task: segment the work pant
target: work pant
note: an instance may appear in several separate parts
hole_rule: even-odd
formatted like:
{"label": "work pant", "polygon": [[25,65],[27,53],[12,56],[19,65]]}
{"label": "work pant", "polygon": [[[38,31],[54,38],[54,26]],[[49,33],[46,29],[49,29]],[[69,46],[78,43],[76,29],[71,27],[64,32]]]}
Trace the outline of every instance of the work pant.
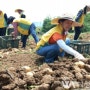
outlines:
{"label": "work pant", "polygon": [[0,28],[0,36],[5,36],[6,34],[6,27],[2,28]]}
{"label": "work pant", "polygon": [[26,47],[26,43],[27,41],[28,35],[21,35],[21,36],[22,48],[25,48]]}
{"label": "work pant", "polygon": [[36,27],[33,22],[30,26],[29,30],[29,34],[31,34],[35,41],[36,44],[39,40],[38,36],[36,34],[36,29],[35,31]]}
{"label": "work pant", "polygon": [[22,48],[25,48],[26,47],[26,43],[28,38],[28,36],[31,34],[35,41],[36,44],[39,40],[38,36],[36,34],[36,30],[34,29],[36,29],[34,24],[31,24],[29,30],[29,35],[24,35],[21,34],[21,36]]}
{"label": "work pant", "polygon": [[81,32],[81,27],[75,27],[75,31],[74,40],[77,40]]}
{"label": "work pant", "polygon": [[[50,45],[42,47],[38,50],[36,52],[38,55],[46,57],[45,58],[45,62],[48,63],[52,63],[58,56],[63,57],[64,57],[65,53],[63,50],[61,51],[59,46],[57,45],[59,44],[50,44]],[[66,39],[65,43],[68,45],[70,45],[70,39]]]}

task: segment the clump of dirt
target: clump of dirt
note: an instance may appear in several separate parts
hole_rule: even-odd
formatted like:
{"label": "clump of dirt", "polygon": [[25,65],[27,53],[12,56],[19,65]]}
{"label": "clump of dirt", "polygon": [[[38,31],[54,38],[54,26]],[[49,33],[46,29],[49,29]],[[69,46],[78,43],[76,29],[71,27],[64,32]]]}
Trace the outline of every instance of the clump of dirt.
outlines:
{"label": "clump of dirt", "polygon": [[19,47],[18,49],[16,48],[12,48],[4,49],[0,50],[0,90],[60,90],[67,89],[69,90],[75,88],[88,88],[90,85],[90,59],[89,59],[83,63],[78,61],[77,59],[73,59],[72,56],[69,56],[64,58],[60,58],[53,63],[47,63],[43,62],[44,58],[35,54],[34,49],[36,45],[32,40],[28,41],[26,49],[23,49]]}
{"label": "clump of dirt", "polygon": [[65,60],[59,59],[59,61],[55,61],[54,63],[50,63],[48,64],[44,63],[38,66],[36,63],[36,68],[34,68],[30,67],[30,71],[26,71],[21,67],[19,65],[19,68],[15,67],[11,67],[4,69],[6,70],[0,71],[0,90],[57,90],[57,88],[65,88],[65,84],[66,85],[68,89],[73,88],[81,88],[83,83],[84,87],[88,87],[87,86],[89,83],[90,77],[89,73],[90,75],[90,65],[87,63],[90,62],[90,59],[87,60],[87,62],[85,62],[83,67],[80,67],[80,65],[76,65],[77,60],[73,59],[63,59]]}

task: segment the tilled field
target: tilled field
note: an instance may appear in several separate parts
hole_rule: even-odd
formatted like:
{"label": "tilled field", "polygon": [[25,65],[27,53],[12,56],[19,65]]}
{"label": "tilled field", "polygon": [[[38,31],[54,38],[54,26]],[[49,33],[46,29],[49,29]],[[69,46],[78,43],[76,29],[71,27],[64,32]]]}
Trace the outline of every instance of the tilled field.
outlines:
{"label": "tilled field", "polygon": [[0,90],[71,90],[75,89],[76,90],[81,90],[77,88],[84,88],[86,90],[90,90],[88,89],[85,88],[88,88],[90,87],[90,56],[88,55],[85,55],[86,58],[88,56],[88,58],[84,63],[79,61],[78,60],[73,58],[70,56],[63,58],[59,58],[53,63],[45,64],[47,63],[43,62],[44,58],[37,55],[35,53],[33,50],[35,47],[35,43],[32,41],[29,42],[26,49],[17,48],[19,49],[13,48],[12,50],[12,48],[0,50]]}

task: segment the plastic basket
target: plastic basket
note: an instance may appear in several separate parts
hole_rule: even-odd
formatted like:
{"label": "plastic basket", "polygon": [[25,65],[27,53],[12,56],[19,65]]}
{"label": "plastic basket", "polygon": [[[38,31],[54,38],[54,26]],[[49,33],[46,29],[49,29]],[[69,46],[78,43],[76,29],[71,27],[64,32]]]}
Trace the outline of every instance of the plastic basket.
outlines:
{"label": "plastic basket", "polygon": [[71,41],[71,42],[70,46],[76,50],[81,53],[85,53],[90,54],[90,42],[78,40],[75,40]]}
{"label": "plastic basket", "polygon": [[14,48],[18,48],[19,46],[19,40],[21,39],[18,38],[14,40],[13,40],[12,36],[0,36],[0,47],[3,49],[11,47]]}
{"label": "plastic basket", "polygon": [[15,30],[12,28],[8,28],[7,31],[7,35],[9,35]]}

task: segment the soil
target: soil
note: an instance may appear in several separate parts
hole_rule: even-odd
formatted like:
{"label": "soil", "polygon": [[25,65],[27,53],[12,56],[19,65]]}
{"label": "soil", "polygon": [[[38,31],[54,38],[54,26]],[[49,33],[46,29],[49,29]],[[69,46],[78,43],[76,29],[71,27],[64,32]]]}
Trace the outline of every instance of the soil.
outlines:
{"label": "soil", "polygon": [[[85,63],[84,61],[84,65],[78,65],[74,64],[79,61],[78,60],[73,58],[73,57],[69,55],[67,57],[67,55],[63,58],[59,58],[53,63],[47,63],[43,62],[44,58],[45,57],[37,56],[39,55],[35,54],[34,49],[36,45],[33,40],[28,40],[26,49],[22,49],[20,43],[19,48],[15,48],[1,49],[0,52],[0,90],[63,90],[66,88],[67,90],[71,90],[75,88],[89,88],[90,86],[90,59],[89,57]],[[80,38],[80,39],[89,41],[90,39],[90,34],[87,33],[82,35],[83,38]],[[71,35],[70,37],[72,37]]]}

